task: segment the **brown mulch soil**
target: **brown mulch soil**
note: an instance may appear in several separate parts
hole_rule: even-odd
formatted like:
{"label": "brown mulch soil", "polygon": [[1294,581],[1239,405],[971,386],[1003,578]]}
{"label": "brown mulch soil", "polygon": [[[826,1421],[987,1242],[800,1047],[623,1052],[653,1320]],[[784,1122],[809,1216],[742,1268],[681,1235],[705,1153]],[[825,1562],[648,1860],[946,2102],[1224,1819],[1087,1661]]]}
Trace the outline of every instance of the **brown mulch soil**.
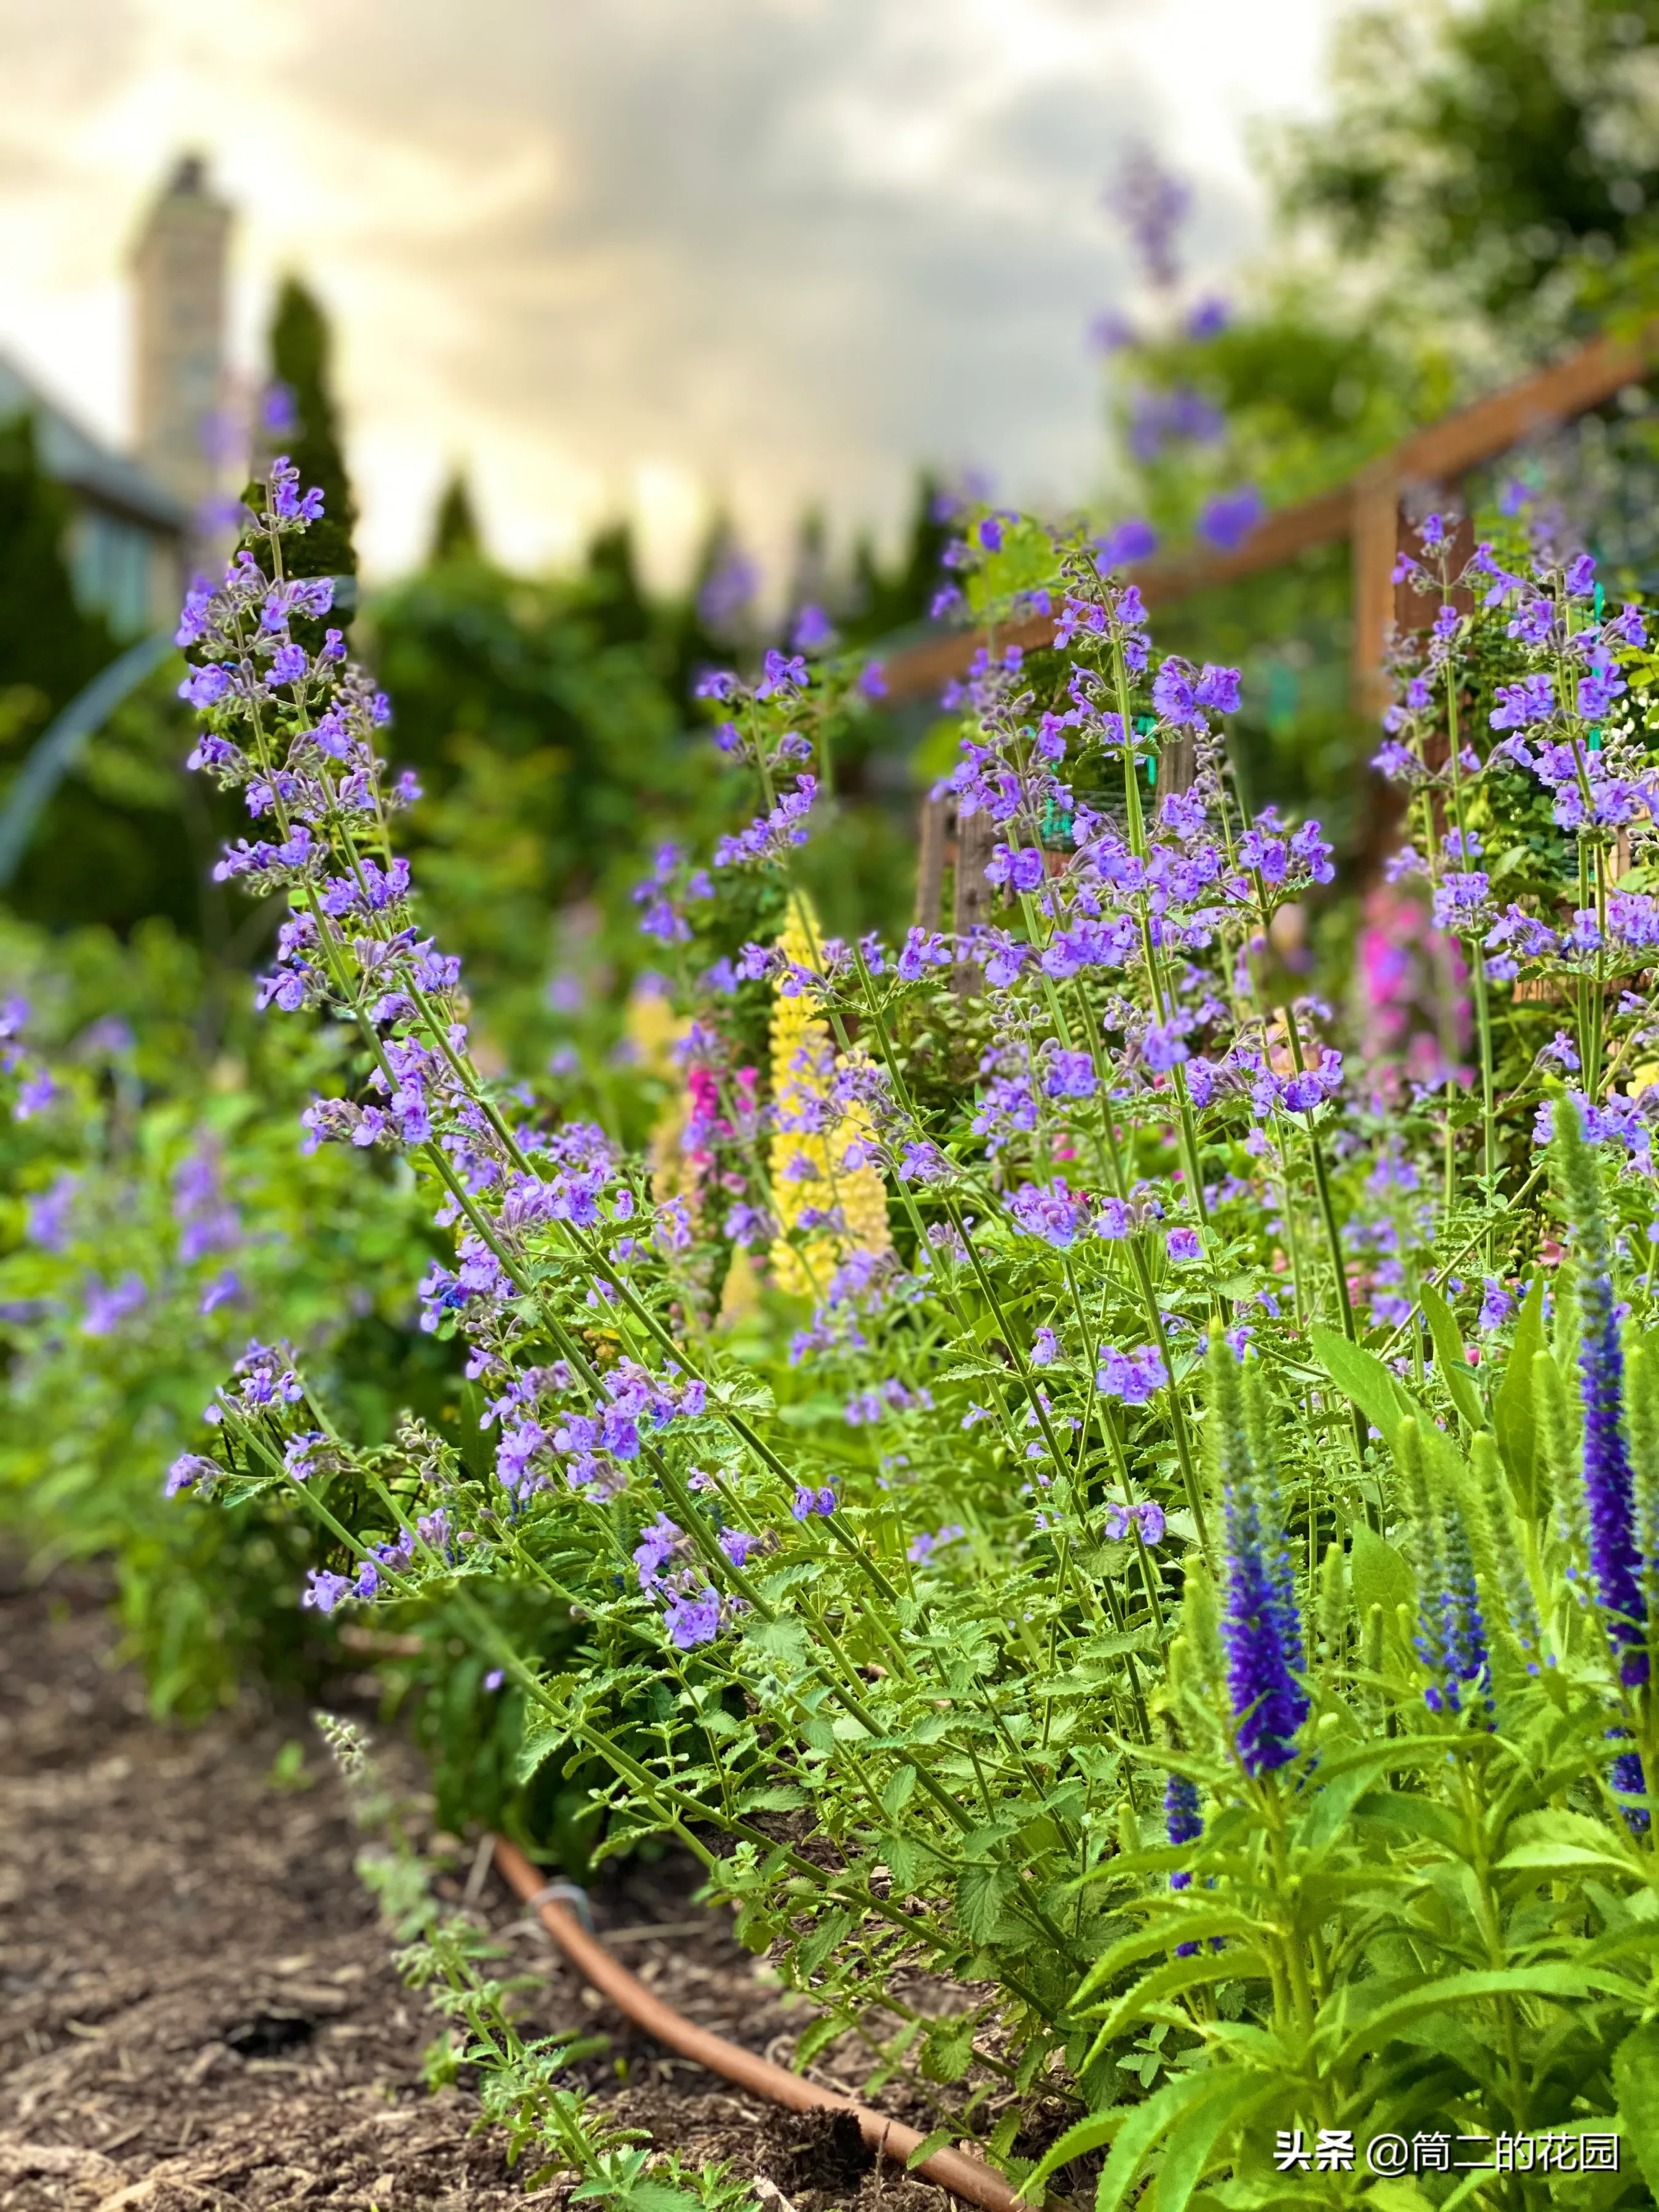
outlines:
{"label": "brown mulch soil", "polygon": [[[562,2203],[572,2184],[557,2180],[527,2199],[494,2133],[474,2134],[477,2104],[464,2085],[428,2094],[421,2061],[440,2024],[390,1966],[393,1943],[352,1868],[359,1844],[340,1786],[302,1716],[247,1706],[194,1730],[154,1723],[137,1676],[114,1664],[102,1591],[91,1581],[61,1577],[44,1592],[0,1572],[0,2202],[9,2212],[270,2212],[290,2206],[478,2212]],[[546,1978],[532,2011],[542,2028],[575,2024],[613,2036],[606,2100],[615,2118],[694,2163],[722,2157],[802,2212],[945,2212],[955,2200],[891,2167],[872,2169],[854,2134],[750,2100],[641,2035],[582,1985],[494,1875],[477,1866],[470,1892],[508,1948],[512,1968]],[[594,1895],[596,1924],[655,1993],[702,2025],[787,2063],[804,2017],[714,1916],[694,1905],[690,1869],[670,1863],[613,1870]],[[277,1753],[296,1738],[306,1744],[304,1787],[278,1778]],[[438,1886],[460,1902],[472,1852],[458,1845],[455,1875]],[[418,1771],[395,1745],[396,1780],[418,1790]],[[895,2091],[890,2108],[926,2130]]]}

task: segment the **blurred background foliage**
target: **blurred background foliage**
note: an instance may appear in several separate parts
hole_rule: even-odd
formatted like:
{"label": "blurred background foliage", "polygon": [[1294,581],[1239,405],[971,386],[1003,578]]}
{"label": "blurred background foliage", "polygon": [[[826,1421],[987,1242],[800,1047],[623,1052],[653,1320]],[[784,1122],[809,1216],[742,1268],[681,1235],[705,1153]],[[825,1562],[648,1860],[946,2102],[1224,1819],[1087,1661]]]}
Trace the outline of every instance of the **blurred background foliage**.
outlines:
{"label": "blurred background foliage", "polygon": [[[1271,508],[1328,490],[1425,423],[1605,328],[1631,328],[1659,308],[1659,0],[1413,0],[1356,9],[1340,27],[1328,113],[1259,146],[1277,217],[1273,243],[1235,301],[1194,299],[1176,280],[1151,284],[1152,307],[1139,325],[1109,328],[1115,506],[1147,517],[1167,544],[1204,535],[1209,503],[1245,487]],[[1350,599],[1344,552],[1334,550],[1159,615],[1160,642],[1244,667],[1243,708],[1235,734],[1256,794],[1317,810],[1347,851],[1362,842],[1368,735],[1346,703]],[[1552,435],[1516,462],[1602,560],[1614,588],[1649,589],[1659,570],[1659,418],[1644,386]]]}
{"label": "blurred background foliage", "polygon": [[[369,1156],[298,1149],[299,1111],[350,1076],[350,1042],[331,1028],[255,1018],[251,985],[279,915],[211,879],[230,815],[182,764],[191,738],[173,659],[97,732],[43,813],[0,917],[0,991],[30,1001],[29,1035],[58,1072],[65,1103],[0,1133],[0,1512],[35,1559],[95,1553],[114,1561],[125,1621],[163,1709],[199,1711],[253,1673],[298,1684],[331,1661],[330,1628],[293,1604],[313,1536],[269,1505],[198,1514],[161,1499],[160,1476],[248,1334],[291,1338],[363,1435],[379,1436],[406,1410],[448,1426],[462,1405],[448,1352],[414,1326],[430,1232],[405,1183]],[[1659,301],[1659,0],[1477,0],[1360,9],[1344,35],[1329,116],[1261,148],[1280,218],[1273,244],[1231,301],[1213,304],[1154,270],[1138,327],[1112,331],[1102,406],[1113,434],[1097,507],[1103,523],[1143,515],[1170,547],[1204,530],[1212,502],[1247,490],[1273,506],[1327,489],[1419,424],[1604,324],[1628,324]],[[822,608],[848,647],[925,635],[950,526],[937,482],[919,475],[908,525],[890,551],[864,538],[836,558],[817,518],[804,516],[787,589],[769,600],[729,522],[716,515],[684,590],[647,589],[626,526],[601,529],[567,574],[526,577],[495,559],[459,471],[443,489],[422,566],[352,608],[353,641],[392,700],[389,750],[424,787],[404,830],[434,935],[465,957],[482,1051],[635,1142],[644,1141],[673,1088],[647,997],[654,948],[638,936],[630,889],[659,842],[705,846],[736,787],[710,770],[708,714],[692,697],[697,674],[790,637],[805,606]],[[1348,708],[1349,586],[1345,548],[1159,611],[1159,647],[1242,666],[1244,702],[1228,734],[1249,799],[1313,809],[1351,846],[1359,839],[1372,738]],[[61,490],[40,468],[27,422],[0,424],[0,794],[52,718],[118,649],[105,624],[75,602]],[[807,849],[805,872],[827,928],[896,930],[909,918],[919,790],[947,764],[951,731],[926,706],[863,714],[837,743],[832,831]],[[1625,586],[1652,574],[1659,455],[1645,391],[1522,457]],[[327,320],[298,277],[281,289],[270,331],[266,441],[327,489],[331,530],[303,539],[317,570],[355,577],[354,507],[331,385]],[[510,1780],[514,1712],[438,1631],[404,1671],[460,1802],[476,1805],[489,1765],[504,1819],[526,1835],[569,1818],[569,1805],[529,1802]],[[210,1157],[235,1245],[190,1259],[183,1183]],[[1352,911],[1333,908],[1324,939],[1351,939]],[[239,1289],[201,1310],[221,1273]]]}

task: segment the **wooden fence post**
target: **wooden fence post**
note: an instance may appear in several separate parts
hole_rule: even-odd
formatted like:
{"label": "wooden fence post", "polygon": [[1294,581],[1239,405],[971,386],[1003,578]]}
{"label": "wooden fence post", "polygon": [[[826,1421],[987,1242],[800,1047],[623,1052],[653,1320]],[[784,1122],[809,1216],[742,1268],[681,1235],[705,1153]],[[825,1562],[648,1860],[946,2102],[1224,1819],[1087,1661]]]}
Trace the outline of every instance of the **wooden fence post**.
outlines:
{"label": "wooden fence post", "polygon": [[1363,471],[1355,482],[1352,547],[1352,697],[1357,711],[1368,717],[1376,715],[1387,702],[1388,690],[1383,665],[1384,652],[1395,614],[1394,571],[1399,544],[1400,487],[1392,456]]}
{"label": "wooden fence post", "polygon": [[945,872],[949,855],[948,846],[957,830],[954,799],[944,794],[924,797],[921,808],[915,916],[916,924],[927,932],[936,931],[940,924]]}

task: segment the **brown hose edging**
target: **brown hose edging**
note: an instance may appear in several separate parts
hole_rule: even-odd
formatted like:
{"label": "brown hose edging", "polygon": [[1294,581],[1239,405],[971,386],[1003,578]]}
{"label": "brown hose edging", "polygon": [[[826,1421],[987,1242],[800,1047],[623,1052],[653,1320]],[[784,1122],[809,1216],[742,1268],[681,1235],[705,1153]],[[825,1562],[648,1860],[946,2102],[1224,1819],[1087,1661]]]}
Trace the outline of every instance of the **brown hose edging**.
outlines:
{"label": "brown hose edging", "polygon": [[[862,2137],[878,2154],[902,2166],[924,2139],[917,2131],[832,2090],[814,2084],[690,2022],[653,1994],[581,1926],[574,1913],[563,1905],[544,1899],[535,1905],[542,1926],[584,1978],[638,2026],[670,2048],[747,2090],[797,2111],[848,2110],[856,2117]],[[988,2212],[1031,2212],[1004,2179],[975,2158],[949,2148],[934,2153],[914,2171]],[[539,1874],[518,1848],[499,1836],[494,1838],[495,1864],[522,1901],[537,1899],[544,1885]]]}

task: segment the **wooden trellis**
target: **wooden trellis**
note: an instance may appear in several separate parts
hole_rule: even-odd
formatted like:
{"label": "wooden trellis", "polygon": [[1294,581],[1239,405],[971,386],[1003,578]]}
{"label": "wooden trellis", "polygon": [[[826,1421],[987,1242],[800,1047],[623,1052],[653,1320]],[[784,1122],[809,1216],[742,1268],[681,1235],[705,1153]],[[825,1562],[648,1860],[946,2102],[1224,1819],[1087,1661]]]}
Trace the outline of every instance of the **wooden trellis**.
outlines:
{"label": "wooden trellis", "polygon": [[[1204,549],[1137,565],[1129,571],[1149,609],[1270,570],[1311,548],[1346,539],[1352,550],[1353,623],[1351,683],[1354,705],[1363,714],[1376,714],[1386,698],[1382,657],[1391,623],[1409,628],[1420,623],[1422,601],[1393,583],[1394,567],[1406,541],[1408,512],[1455,495],[1465,474],[1533,436],[1590,410],[1645,377],[1659,356],[1659,325],[1635,339],[1599,338],[1564,360],[1420,430],[1331,492],[1267,515],[1243,544],[1229,553]],[[993,841],[986,835],[981,855],[977,817],[970,817],[969,845],[958,839],[951,804],[924,801],[918,886],[918,920],[938,927],[945,871],[954,870],[956,927],[970,926],[989,902],[981,870]],[[984,633],[957,633],[903,649],[885,664],[888,694],[896,702],[921,697],[965,673]],[[997,642],[1034,649],[1053,643],[1054,619],[1040,617],[998,629]],[[1179,788],[1179,775],[1168,775],[1160,763],[1160,781]],[[1466,523],[1464,551],[1474,549]]]}

